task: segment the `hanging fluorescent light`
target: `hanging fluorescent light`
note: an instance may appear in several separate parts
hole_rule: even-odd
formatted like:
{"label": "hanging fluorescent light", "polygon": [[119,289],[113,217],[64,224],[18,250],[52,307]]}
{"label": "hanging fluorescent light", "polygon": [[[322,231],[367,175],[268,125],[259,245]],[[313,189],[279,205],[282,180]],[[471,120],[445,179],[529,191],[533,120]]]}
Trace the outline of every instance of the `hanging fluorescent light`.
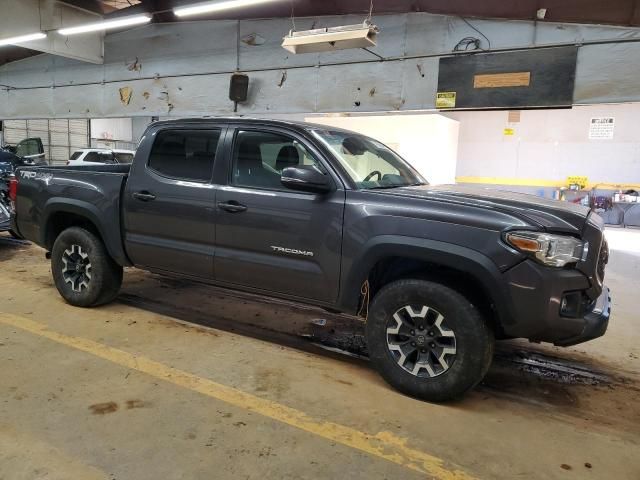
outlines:
{"label": "hanging fluorescent light", "polygon": [[19,44],[46,38],[47,34],[40,32],[36,33],[7,38],[3,39],[0,39],[0,46],[11,45]]}
{"label": "hanging fluorescent light", "polygon": [[174,8],[173,13],[179,17],[195,15],[216,12],[233,9],[256,5],[277,1],[282,1],[280,0],[222,0],[224,1],[207,2],[195,4],[190,6]]}
{"label": "hanging fluorescent light", "polygon": [[138,15],[134,16],[126,17],[81,25],[75,27],[65,28],[58,30],[58,33],[65,36],[100,31],[124,27],[142,24],[150,22],[151,18],[149,15]]}
{"label": "hanging fluorescent light", "polygon": [[366,21],[362,24],[352,25],[316,29],[304,31],[291,31],[288,36],[283,37],[282,47],[294,54],[315,53],[326,52],[345,49],[366,48],[375,47],[377,35],[379,31],[377,26]]}

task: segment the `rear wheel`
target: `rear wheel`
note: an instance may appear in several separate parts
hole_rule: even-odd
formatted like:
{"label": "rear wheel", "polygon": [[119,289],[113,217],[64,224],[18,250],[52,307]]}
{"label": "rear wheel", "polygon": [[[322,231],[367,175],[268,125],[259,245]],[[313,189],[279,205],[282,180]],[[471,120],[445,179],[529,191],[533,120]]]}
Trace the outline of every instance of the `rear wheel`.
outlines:
{"label": "rear wheel", "polygon": [[384,286],[373,299],[367,321],[367,343],[372,363],[388,383],[406,394],[429,401],[444,401],[459,397],[479,383],[486,373],[492,360],[494,341],[493,334],[480,313],[464,296],[452,289],[441,284],[420,280],[400,280]]}
{"label": "rear wheel", "polygon": [[56,239],[51,254],[51,264],[53,277],[56,287],[63,298],[69,303],[76,306],[85,307],[97,306],[111,301],[117,296],[122,282],[123,271],[121,266],[117,265],[108,254],[104,245],[98,237],[86,229],[78,227],[72,227],[63,231]]}

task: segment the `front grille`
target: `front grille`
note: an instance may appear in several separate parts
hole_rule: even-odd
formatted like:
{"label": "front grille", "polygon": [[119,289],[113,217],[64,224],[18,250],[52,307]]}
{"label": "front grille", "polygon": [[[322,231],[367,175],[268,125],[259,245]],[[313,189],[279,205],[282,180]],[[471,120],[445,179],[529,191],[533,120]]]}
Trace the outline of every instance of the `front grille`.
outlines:
{"label": "front grille", "polygon": [[596,268],[597,270],[598,278],[603,281],[604,277],[606,264],[608,263],[609,255],[609,249],[608,245],[607,240],[603,238],[603,240],[599,254]]}

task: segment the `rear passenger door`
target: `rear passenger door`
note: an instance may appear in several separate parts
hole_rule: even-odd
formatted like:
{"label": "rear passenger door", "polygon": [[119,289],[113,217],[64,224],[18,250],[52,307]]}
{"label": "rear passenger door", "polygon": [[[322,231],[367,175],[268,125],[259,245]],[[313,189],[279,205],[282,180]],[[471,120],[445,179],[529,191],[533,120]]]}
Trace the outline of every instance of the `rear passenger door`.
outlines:
{"label": "rear passenger door", "polygon": [[[168,127],[149,133],[153,138],[153,142],[143,142],[134,162],[124,194],[125,249],[134,265],[153,270],[158,270],[207,279],[213,278],[215,191],[212,185],[213,167],[221,147],[224,128],[217,127],[189,128]],[[137,160],[148,158],[147,162]]]}
{"label": "rear passenger door", "polygon": [[[218,187],[217,195],[215,277],[218,282],[331,304],[336,299],[338,291],[342,237],[342,229],[345,193],[339,179],[332,175],[316,150],[303,138],[292,133],[275,128],[246,126],[227,133],[228,151],[231,157],[227,162],[225,184]],[[280,183],[282,169],[298,165],[314,165],[332,179],[336,188],[331,193],[319,194],[289,190]]]}

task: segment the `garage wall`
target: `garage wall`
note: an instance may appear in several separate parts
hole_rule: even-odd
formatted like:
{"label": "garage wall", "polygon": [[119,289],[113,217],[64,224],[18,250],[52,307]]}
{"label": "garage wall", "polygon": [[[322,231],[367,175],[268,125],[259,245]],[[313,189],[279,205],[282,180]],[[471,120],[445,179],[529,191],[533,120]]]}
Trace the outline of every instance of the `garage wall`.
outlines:
{"label": "garage wall", "polygon": [[52,164],[64,164],[69,159],[72,152],[79,148],[85,148],[89,146],[89,121],[85,119],[35,119],[31,120],[6,120],[3,125],[4,129],[3,133],[4,143],[14,145],[25,138],[39,137],[43,143],[46,159]]}
{"label": "garage wall", "polygon": [[[322,54],[292,55],[280,47],[281,39],[292,27],[289,19],[234,21],[208,21],[153,25],[107,36],[105,40],[105,65],[95,65],[44,54],[0,67],[0,105],[0,118],[46,118],[215,115],[232,113],[233,104],[228,100],[229,77],[236,69],[247,72],[251,77],[249,102],[238,107],[241,114],[402,111],[432,109],[436,90],[439,56],[450,54],[460,39],[480,35],[458,17],[413,13],[401,15],[381,15],[374,18],[381,30],[378,46],[374,50],[385,62],[363,49]],[[474,26],[490,38],[492,49],[530,48],[560,44],[580,44],[574,104],[640,101],[640,62],[629,60],[640,56],[640,29],[517,21],[470,20]],[[362,16],[295,19],[298,29],[362,22]],[[121,101],[121,92],[131,93],[129,101]],[[622,42],[631,42],[593,45],[589,42]],[[483,49],[489,46],[483,39]]]}
{"label": "garage wall", "polygon": [[[640,185],[640,104],[611,104],[607,105],[579,106],[564,110],[530,110],[520,111],[520,122],[509,122],[507,111],[449,112],[447,116],[460,122],[457,171],[456,175],[459,182],[521,186],[530,187],[525,190],[547,193],[565,184],[568,176],[587,176],[591,185],[609,188]],[[614,117],[614,133],[612,139],[589,139],[589,124],[592,117]],[[514,135],[505,135],[504,128],[509,128]]]}
{"label": "garage wall", "polygon": [[418,114],[397,115],[388,114],[373,116],[316,116],[305,118],[306,121],[359,132],[379,140],[397,152],[417,169],[431,184],[449,184],[455,182],[458,141],[459,122],[440,115]]}

